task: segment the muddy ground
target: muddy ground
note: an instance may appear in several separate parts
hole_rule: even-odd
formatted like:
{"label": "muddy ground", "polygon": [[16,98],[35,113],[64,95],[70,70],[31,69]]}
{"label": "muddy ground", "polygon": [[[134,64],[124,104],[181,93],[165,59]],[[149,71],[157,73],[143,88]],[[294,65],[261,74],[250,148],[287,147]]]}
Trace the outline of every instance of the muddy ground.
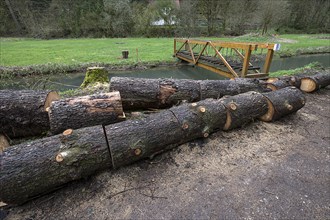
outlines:
{"label": "muddy ground", "polygon": [[2,208],[2,218],[7,213],[7,219],[193,219],[330,219],[330,213],[330,110],[330,87],[313,94],[306,94],[307,100],[306,106],[295,114],[291,115],[273,123],[268,123],[257,121],[243,128],[227,132],[216,132],[206,139],[201,139],[181,146],[171,151],[158,156],[152,160],[144,161],[113,171],[105,171],[89,178],[69,184],[60,190],[17,207],[8,207]]}

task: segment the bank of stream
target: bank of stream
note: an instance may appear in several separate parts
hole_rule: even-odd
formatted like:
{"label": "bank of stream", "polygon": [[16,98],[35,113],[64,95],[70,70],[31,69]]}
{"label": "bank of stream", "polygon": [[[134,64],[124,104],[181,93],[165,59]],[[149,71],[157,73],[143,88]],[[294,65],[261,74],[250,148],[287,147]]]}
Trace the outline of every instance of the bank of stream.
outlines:
{"label": "bank of stream", "polygon": [[[78,88],[83,81],[85,73],[81,72],[82,73],[76,73],[53,75],[45,75],[11,79],[2,79],[0,85],[0,89],[52,89],[62,91]],[[110,78],[116,76],[146,78],[165,78],[188,79],[203,80],[210,79],[208,80],[217,79],[226,79],[226,78],[210,71],[198,67],[194,67],[190,65],[180,65],[176,66],[171,66],[159,67],[141,70],[110,71],[109,75]],[[271,67],[270,72],[275,72],[281,70],[288,70],[302,67],[313,62],[319,62],[324,68],[330,67],[330,54],[318,54],[316,55],[307,55],[285,58],[277,58],[273,60]]]}

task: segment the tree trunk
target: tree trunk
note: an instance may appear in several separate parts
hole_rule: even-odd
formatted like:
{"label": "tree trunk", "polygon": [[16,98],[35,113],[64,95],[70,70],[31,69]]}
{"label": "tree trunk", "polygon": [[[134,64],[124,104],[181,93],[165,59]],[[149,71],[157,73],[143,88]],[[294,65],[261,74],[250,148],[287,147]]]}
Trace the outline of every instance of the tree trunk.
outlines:
{"label": "tree trunk", "polygon": [[[147,158],[197,138],[208,137],[210,133],[220,129],[232,129],[262,116],[267,110],[267,101],[262,95],[256,92],[250,92],[232,97],[225,97],[219,100],[209,99],[193,103],[188,103],[168,109],[139,120],[126,121],[104,127],[98,126],[73,130],[69,129],[58,135],[11,147],[4,151],[1,158],[0,181],[0,200],[9,203],[22,203],[35,197],[53,190],[70,181],[91,175],[97,171],[108,168],[115,168],[129,164],[141,159]],[[277,93],[282,90],[278,90],[267,94]],[[281,104],[281,98],[283,96],[278,96]]]}
{"label": "tree trunk", "polygon": [[183,101],[193,102],[209,98],[220,98],[226,95],[234,95],[250,91],[264,92],[267,91],[266,87],[261,81],[254,79],[243,79],[239,78],[232,80],[187,80],[165,79],[146,79],[136,78],[114,77],[111,80],[110,91],[119,91],[121,95],[124,109],[137,109],[160,108],[167,108],[178,104]]}
{"label": "tree trunk", "polygon": [[23,90],[19,91],[9,90],[0,90],[0,101],[1,105],[0,110],[0,133],[2,133],[9,137],[24,137],[36,135],[39,135],[49,130],[49,120],[48,115],[46,110],[50,105],[51,102],[59,99],[57,92],[51,91],[43,91]]}
{"label": "tree trunk", "polygon": [[9,142],[6,136],[2,134],[0,134],[0,156],[4,150],[10,146]]}
{"label": "tree trunk", "polygon": [[306,100],[303,94],[298,88],[294,87],[287,87],[273,92],[267,93],[263,93],[263,94],[268,100],[268,112],[264,115],[259,118],[260,120],[270,122],[268,121],[273,121],[278,119],[284,116],[292,113],[297,111],[302,108],[305,104]]}
{"label": "tree trunk", "polygon": [[94,174],[96,171],[112,167],[107,145],[102,126],[96,126],[72,131],[68,130],[59,135],[48,137],[31,142],[13,146],[5,150],[1,156],[0,183],[0,201],[12,204],[20,204],[37,196],[54,190],[71,181]]}
{"label": "tree trunk", "polygon": [[89,96],[85,96],[73,98],[64,99],[57,101],[53,102],[49,110],[50,129],[53,134],[57,134],[62,132],[67,129],[74,129],[102,124],[106,125],[124,120],[124,115],[120,96],[119,92],[111,92],[113,93],[98,94]]}
{"label": "tree trunk", "polygon": [[303,77],[301,80],[301,84],[300,88],[302,91],[309,92],[313,92],[319,90],[319,89],[327,86],[330,85],[330,74],[328,73],[316,73],[318,74]]}

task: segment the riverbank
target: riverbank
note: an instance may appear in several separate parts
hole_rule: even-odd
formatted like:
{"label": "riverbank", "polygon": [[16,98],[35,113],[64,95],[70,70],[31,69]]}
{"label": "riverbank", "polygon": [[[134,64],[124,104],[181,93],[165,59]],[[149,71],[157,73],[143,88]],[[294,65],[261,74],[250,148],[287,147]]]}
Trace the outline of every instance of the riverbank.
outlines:
{"label": "riverbank", "polygon": [[[0,38],[1,45],[0,74],[0,78],[7,78],[20,76],[41,75],[77,72],[85,71],[88,66],[104,66],[111,70],[128,70],[146,68],[150,68],[165,65],[174,66],[178,61],[172,57],[173,51],[173,38],[132,38],[70,39],[46,40],[7,38]],[[330,34],[318,35],[300,35],[262,36],[251,34],[237,37],[213,38],[207,38],[213,40],[244,42],[260,42],[281,43],[281,50],[276,52],[274,56],[281,57],[287,57],[305,54],[326,53],[330,53],[329,38]],[[129,59],[121,59],[121,50],[129,50]],[[259,55],[266,52],[261,50]]]}

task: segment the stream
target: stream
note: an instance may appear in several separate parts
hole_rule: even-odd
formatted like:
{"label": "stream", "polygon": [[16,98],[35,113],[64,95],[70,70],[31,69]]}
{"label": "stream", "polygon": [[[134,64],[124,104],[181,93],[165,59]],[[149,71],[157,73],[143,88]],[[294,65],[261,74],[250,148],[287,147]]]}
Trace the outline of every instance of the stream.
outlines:
{"label": "stream", "polygon": [[[78,88],[84,78],[85,73],[76,73],[72,74],[50,75],[28,77],[16,79],[2,80],[0,83],[0,89],[49,89],[61,91]],[[160,67],[143,70],[119,71],[112,71],[109,75],[110,78],[116,76],[127,77],[150,78],[167,78],[186,79],[203,80],[207,79],[211,80],[218,79],[226,79],[226,78],[210,71],[198,67],[194,67],[190,65],[184,65],[176,67]],[[312,62],[319,62],[324,67],[330,67],[330,54],[319,54],[315,55],[307,55],[285,58],[278,58],[273,60],[271,65],[270,72],[274,72],[280,70],[287,70],[302,67]]]}

